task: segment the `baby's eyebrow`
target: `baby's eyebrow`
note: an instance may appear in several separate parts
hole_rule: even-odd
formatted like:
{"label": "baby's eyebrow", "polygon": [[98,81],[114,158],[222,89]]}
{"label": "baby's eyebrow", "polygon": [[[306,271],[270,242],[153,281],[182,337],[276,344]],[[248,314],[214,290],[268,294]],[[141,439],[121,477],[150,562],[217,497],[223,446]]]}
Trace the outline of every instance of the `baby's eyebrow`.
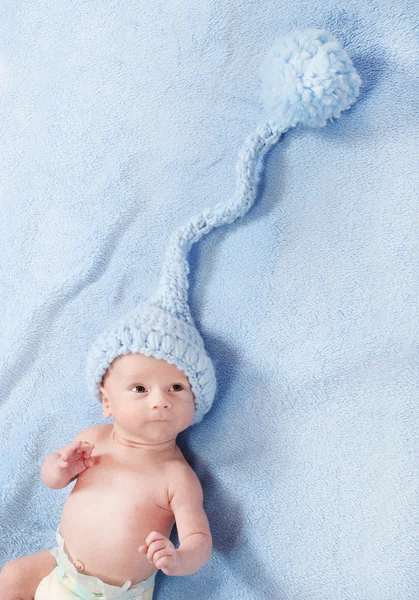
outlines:
{"label": "baby's eyebrow", "polygon": [[[124,378],[125,382],[135,382],[144,380],[148,379],[146,374],[142,374],[142,375],[127,376]],[[186,376],[178,376],[170,378],[170,382],[175,383],[179,381],[182,381],[188,384],[189,384],[189,382]]]}

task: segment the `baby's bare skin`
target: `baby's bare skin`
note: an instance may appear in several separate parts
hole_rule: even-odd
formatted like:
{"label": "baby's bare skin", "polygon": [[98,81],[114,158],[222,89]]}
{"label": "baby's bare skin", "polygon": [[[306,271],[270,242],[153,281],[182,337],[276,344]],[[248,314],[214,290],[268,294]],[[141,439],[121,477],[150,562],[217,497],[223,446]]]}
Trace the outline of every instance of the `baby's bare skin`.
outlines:
{"label": "baby's bare skin", "polygon": [[[111,585],[121,586],[128,580],[134,585],[146,579],[159,569],[168,575],[181,576],[195,573],[209,560],[212,548],[212,540],[207,517],[203,508],[203,494],[199,480],[183,456],[176,443],[177,435],[192,423],[194,415],[193,395],[186,374],[165,361],[137,354],[117,357],[109,369],[101,387],[104,418],[113,417],[114,425],[95,425],[79,433],[71,443],[46,457],[40,474],[44,483],[52,489],[61,489],[77,478],[76,483],[63,508],[60,529],[68,556],[84,574],[94,576]],[[54,560],[49,551],[8,562],[0,575],[0,600],[31,600],[41,579],[54,568]],[[168,538],[176,520],[180,545],[176,550]]]}
{"label": "baby's bare skin", "polygon": [[145,544],[147,536],[154,530],[169,538],[175,519],[169,501],[170,480],[176,475],[182,476],[182,471],[190,468],[177,445],[172,456],[139,456],[135,449],[117,442],[111,425],[99,425],[92,428],[82,436],[85,442],[94,444],[92,455],[95,464],[78,475],[77,482],[64,507],[61,519],[61,533],[66,543],[65,547],[71,560],[80,560],[85,566],[84,573],[98,577],[107,583],[122,586],[128,579],[134,584],[146,579],[156,571],[156,566],[150,563],[145,554],[140,554],[137,549]]}

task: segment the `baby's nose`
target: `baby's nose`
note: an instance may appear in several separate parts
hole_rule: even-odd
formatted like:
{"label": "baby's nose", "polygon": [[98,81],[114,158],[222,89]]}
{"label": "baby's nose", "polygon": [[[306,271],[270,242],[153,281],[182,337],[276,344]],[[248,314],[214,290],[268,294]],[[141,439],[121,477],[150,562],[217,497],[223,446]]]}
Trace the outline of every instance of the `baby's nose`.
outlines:
{"label": "baby's nose", "polygon": [[153,409],[156,409],[162,407],[166,409],[169,409],[171,405],[170,404],[169,402],[161,403],[160,403],[156,402],[158,403],[153,403]]}
{"label": "baby's nose", "polygon": [[172,406],[169,399],[163,395],[156,395],[152,400],[152,405],[153,409],[161,408],[162,407],[168,409]]}

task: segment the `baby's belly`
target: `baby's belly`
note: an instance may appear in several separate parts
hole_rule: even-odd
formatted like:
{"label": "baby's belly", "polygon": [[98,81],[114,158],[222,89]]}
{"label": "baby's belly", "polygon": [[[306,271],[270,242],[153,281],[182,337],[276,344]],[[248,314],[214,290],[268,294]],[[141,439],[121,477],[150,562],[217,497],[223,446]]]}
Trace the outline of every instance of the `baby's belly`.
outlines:
{"label": "baby's belly", "polygon": [[149,532],[156,531],[169,538],[174,522],[174,517],[172,513],[159,506],[152,497],[137,499],[132,497],[128,490],[115,490],[108,488],[103,493],[90,489],[82,489],[78,491],[75,487],[64,506],[60,528],[61,534],[64,539],[66,551],[71,561],[79,560],[85,565],[84,574],[92,575],[111,585],[121,586],[129,579],[133,585],[150,577],[157,569],[145,556],[138,553],[138,547],[144,544]]}

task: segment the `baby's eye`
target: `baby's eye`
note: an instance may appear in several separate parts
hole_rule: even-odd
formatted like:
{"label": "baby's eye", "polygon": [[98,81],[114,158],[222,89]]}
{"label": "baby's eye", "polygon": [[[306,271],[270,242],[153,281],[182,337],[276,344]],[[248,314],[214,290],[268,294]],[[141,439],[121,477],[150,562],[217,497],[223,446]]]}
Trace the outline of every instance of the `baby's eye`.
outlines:
{"label": "baby's eye", "polygon": [[[141,385],[137,385],[139,386],[135,386],[134,389],[133,387],[131,391],[137,390],[139,388],[143,388],[141,389],[145,391],[145,387]],[[143,393],[142,391],[141,393]]]}
{"label": "baby's eye", "polygon": [[[145,387],[141,385],[136,385],[138,386],[134,386],[131,391],[137,391],[138,389],[138,393],[143,393],[147,390],[146,389]],[[173,390],[177,392],[182,391],[183,387],[181,384],[174,384],[170,387],[176,388],[178,388]]]}
{"label": "baby's eye", "polygon": [[170,387],[174,387],[178,386],[177,387],[182,389],[177,389],[173,391],[181,391],[183,388],[184,387],[180,384],[174,384]]}

